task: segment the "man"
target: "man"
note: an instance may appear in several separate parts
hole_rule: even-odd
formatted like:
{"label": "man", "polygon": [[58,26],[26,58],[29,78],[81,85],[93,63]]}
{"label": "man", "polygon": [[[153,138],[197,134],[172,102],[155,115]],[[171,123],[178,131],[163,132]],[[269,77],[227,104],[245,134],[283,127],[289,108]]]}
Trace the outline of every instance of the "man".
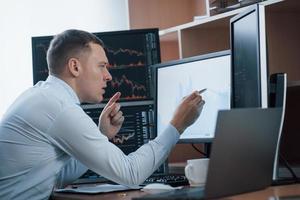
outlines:
{"label": "man", "polygon": [[42,81],[20,95],[4,115],[0,125],[0,199],[45,199],[49,197],[54,187],[62,187],[80,177],[88,168],[117,183],[132,186],[140,184],[160,166],[178,140],[180,134],[197,119],[203,102],[199,92],[194,92],[183,100],[175,112],[168,128],[157,138],[127,156],[121,150],[108,140],[116,135],[120,129],[124,120],[118,101],[121,95],[118,91],[106,105],[101,114],[98,128],[85,112],[80,107],[81,102],[97,103],[101,102],[107,84],[112,78],[106,67],[108,63],[103,47],[103,43],[92,34],[78,30],[68,30],[54,37],[51,43],[47,55],[48,66],[50,74],[46,81]]}

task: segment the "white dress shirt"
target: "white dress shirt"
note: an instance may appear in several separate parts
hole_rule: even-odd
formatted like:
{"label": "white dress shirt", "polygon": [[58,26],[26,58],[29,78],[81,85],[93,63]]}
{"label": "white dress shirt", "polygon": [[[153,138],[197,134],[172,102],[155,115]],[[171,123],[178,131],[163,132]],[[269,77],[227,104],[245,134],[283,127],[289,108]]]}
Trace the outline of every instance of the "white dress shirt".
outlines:
{"label": "white dress shirt", "polygon": [[161,134],[157,138],[142,146],[136,151],[126,156],[119,148],[109,141],[107,137],[100,132],[98,127],[86,113],[81,109],[78,97],[71,87],[62,80],[50,75],[46,81],[41,81],[18,97],[3,117],[0,125],[0,199],[48,199],[54,187],[61,187],[73,181],[83,174],[88,168],[105,177],[115,182],[129,186],[137,185],[141,183],[157,169],[164,161],[172,148],[179,139],[179,134],[175,128],[171,125]]}

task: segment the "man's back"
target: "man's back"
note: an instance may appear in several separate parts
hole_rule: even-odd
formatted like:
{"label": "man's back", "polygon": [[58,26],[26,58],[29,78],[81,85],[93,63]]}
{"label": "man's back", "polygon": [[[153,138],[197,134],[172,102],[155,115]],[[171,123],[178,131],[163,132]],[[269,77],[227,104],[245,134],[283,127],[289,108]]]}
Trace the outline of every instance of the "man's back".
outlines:
{"label": "man's back", "polygon": [[[60,97],[56,95],[58,90],[64,90],[53,83],[45,82],[40,83],[26,91],[17,99],[9,109],[3,118],[0,124],[0,159],[2,163],[0,166],[0,199],[14,199],[18,198],[23,199],[32,199],[30,191],[34,194],[34,198],[40,199],[48,196],[54,185],[59,172],[66,162],[70,160],[70,156],[55,146],[55,139],[48,131],[61,112],[68,106],[72,106],[72,104],[66,104],[72,99],[64,92],[60,93]],[[36,197],[37,190],[40,190],[40,197]],[[28,191],[25,196],[24,191]]]}

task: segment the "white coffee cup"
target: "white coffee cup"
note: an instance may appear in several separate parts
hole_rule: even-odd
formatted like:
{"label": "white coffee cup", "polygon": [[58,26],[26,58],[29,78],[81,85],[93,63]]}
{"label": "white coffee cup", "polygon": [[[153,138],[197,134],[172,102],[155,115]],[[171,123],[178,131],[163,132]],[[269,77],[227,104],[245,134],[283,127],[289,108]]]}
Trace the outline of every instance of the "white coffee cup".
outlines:
{"label": "white coffee cup", "polygon": [[195,159],[187,160],[187,164],[185,168],[185,175],[189,181],[190,186],[195,187],[202,186],[204,185],[206,181],[207,171],[208,171],[209,159],[207,158],[203,158],[199,159]]}

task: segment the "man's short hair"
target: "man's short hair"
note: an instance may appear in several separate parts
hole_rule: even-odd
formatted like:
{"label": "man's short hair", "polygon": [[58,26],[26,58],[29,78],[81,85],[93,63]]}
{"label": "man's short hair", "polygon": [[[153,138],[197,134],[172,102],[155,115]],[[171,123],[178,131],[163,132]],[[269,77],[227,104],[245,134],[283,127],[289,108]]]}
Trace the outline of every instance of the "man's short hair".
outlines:
{"label": "man's short hair", "polygon": [[70,58],[79,56],[80,54],[88,52],[91,50],[89,44],[92,43],[98,44],[104,48],[104,43],[98,38],[93,34],[85,31],[79,30],[71,29],[63,32],[57,35],[51,40],[50,45],[47,52],[47,59],[48,67],[50,74],[59,74],[63,71],[65,66]]}

